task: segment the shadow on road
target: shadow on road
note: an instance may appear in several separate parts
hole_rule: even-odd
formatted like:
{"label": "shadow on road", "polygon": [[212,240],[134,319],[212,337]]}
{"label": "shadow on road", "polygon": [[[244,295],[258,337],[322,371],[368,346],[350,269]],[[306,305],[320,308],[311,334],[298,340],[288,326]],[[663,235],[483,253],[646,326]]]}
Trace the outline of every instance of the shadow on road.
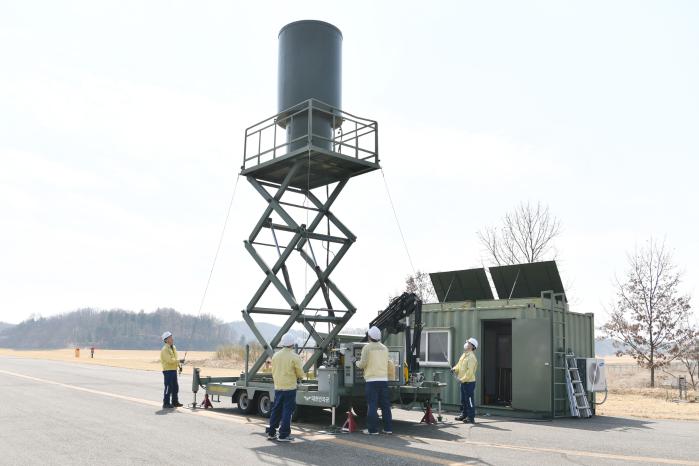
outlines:
{"label": "shadow on road", "polygon": [[653,420],[649,419],[640,419],[600,416],[596,416],[588,419],[571,418],[557,419],[553,421],[551,425],[556,427],[589,431],[634,431],[644,429],[652,429]]}
{"label": "shadow on road", "polygon": [[[552,427],[590,431],[600,432],[609,431],[633,431],[643,429],[652,429],[654,421],[650,419],[642,419],[600,416],[596,416],[587,419],[579,418],[536,419],[530,419],[502,417],[498,417],[477,418],[477,424],[473,427],[497,428],[493,424],[507,423],[526,424],[532,425],[545,424]],[[496,428],[499,430],[504,430],[508,431],[511,429],[506,429]]]}
{"label": "shadow on road", "polygon": [[467,464],[490,465],[477,458],[455,454],[441,452],[433,449],[415,448],[413,439],[387,435],[367,436],[360,433],[340,434],[319,439],[306,439],[302,436],[297,436],[293,442],[282,444],[271,440],[268,445],[252,449],[260,461],[266,463],[284,464],[284,460],[293,461],[309,464],[309,457],[316,456],[308,454],[313,450],[321,452],[332,445],[333,456],[332,460],[326,457],[316,464],[327,464],[331,462],[336,465],[379,464],[411,465],[424,464]]}
{"label": "shadow on road", "polygon": [[177,413],[177,410],[175,409],[163,409],[156,410],[154,414],[159,415],[164,415],[173,414]]}
{"label": "shadow on road", "polygon": [[489,420],[487,421],[477,421],[475,425],[470,426],[474,429],[479,429],[492,430],[506,432],[511,432],[511,429],[504,428],[496,426],[497,421]]}
{"label": "shadow on road", "polygon": [[[409,421],[393,418],[393,430],[396,435],[401,435],[447,441],[457,441],[463,438],[465,424],[461,423],[453,423],[447,422],[434,425],[422,424],[413,420]],[[295,427],[307,429],[318,432],[319,428],[328,431],[331,421],[329,413],[320,411],[307,415],[294,424]],[[359,432],[366,427],[366,419],[362,418],[356,418]],[[345,420],[344,416],[336,420],[336,427],[341,427]],[[379,425],[381,428],[381,419],[379,419]]]}
{"label": "shadow on road", "polygon": [[[412,420],[403,420],[393,418],[393,430],[396,435],[410,437],[417,442],[421,438],[433,440],[450,441],[458,441],[464,438],[464,434],[468,432],[469,425],[459,422],[445,422],[434,425],[422,424]],[[331,414],[326,411],[310,411],[304,413],[296,421],[292,422],[292,428],[301,435],[308,434],[326,433],[340,430],[345,420],[345,416],[337,416],[335,426],[331,426]],[[212,412],[230,415],[247,420],[250,424],[257,424],[261,426],[268,424],[268,419],[255,415],[243,415],[235,408],[213,408]],[[469,427],[476,429],[485,429],[510,432],[508,429],[492,425],[494,421],[489,421]],[[366,420],[362,418],[356,418],[357,426],[357,435],[361,435],[361,430],[366,427]],[[164,409],[155,414],[169,414]],[[379,418],[379,425],[381,428],[381,422]]]}
{"label": "shadow on road", "polygon": [[[358,432],[330,434],[339,430],[344,421],[344,416],[338,416],[333,430],[330,413],[325,411],[304,412],[303,416],[292,424],[292,435],[296,439],[290,443],[280,443],[272,441],[265,445],[253,449],[261,462],[272,462],[276,464],[283,464],[287,461],[314,464],[309,458],[324,458],[319,464],[327,464],[328,460],[326,453],[332,445],[333,456],[332,463],[339,466],[346,464],[354,466],[362,463],[371,464],[376,463],[376,454],[381,457],[381,464],[424,464],[429,463],[448,464],[452,463],[475,464],[488,464],[477,458],[434,450],[427,440],[438,440],[448,442],[463,440],[466,426],[461,423],[444,423],[436,425],[418,424],[413,421],[394,419],[393,423],[394,435],[367,436],[360,432],[365,426],[365,419],[357,418]],[[264,428],[269,420],[260,417],[240,414],[236,409],[216,408],[212,411],[245,419],[252,424],[258,424],[260,428],[259,432],[251,435],[266,436]],[[430,445],[430,448],[417,448],[416,445]],[[167,410],[161,410],[155,414],[168,414]],[[499,430],[507,430],[491,426],[487,427]]]}

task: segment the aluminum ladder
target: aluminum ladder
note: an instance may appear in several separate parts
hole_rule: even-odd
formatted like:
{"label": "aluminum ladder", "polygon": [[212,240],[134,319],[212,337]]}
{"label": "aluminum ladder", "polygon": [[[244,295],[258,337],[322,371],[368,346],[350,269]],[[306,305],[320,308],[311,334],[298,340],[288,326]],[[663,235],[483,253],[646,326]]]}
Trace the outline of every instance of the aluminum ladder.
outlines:
{"label": "aluminum ladder", "polygon": [[571,352],[565,355],[566,379],[566,384],[571,416],[581,418],[592,418],[592,411],[587,396],[584,385],[580,377],[575,354]]}
{"label": "aluminum ladder", "polygon": [[565,295],[556,293],[549,291],[541,293],[542,301],[547,298],[551,306],[551,326],[552,350],[551,360],[552,362],[552,397],[551,412],[552,418],[563,418],[569,416],[569,399],[567,390],[568,386],[568,371],[565,362],[565,358],[570,349],[567,349],[566,334],[566,311],[565,307],[556,307],[556,302],[565,300]]}

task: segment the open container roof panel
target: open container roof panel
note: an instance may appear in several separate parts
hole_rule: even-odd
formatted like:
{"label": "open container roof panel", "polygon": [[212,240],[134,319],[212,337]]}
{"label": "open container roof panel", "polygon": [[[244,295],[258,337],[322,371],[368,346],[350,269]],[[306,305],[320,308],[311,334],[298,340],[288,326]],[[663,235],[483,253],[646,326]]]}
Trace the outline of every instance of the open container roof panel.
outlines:
{"label": "open container roof panel", "polygon": [[500,299],[519,298],[535,298],[540,297],[542,291],[552,291],[555,293],[564,293],[563,285],[555,261],[547,261],[543,262],[527,263],[522,264],[491,267],[489,269],[491,276]]}
{"label": "open container roof panel", "polygon": [[449,302],[473,300],[491,300],[494,298],[484,268],[471,269],[442,272],[430,273],[430,277],[436,293],[439,302]]}

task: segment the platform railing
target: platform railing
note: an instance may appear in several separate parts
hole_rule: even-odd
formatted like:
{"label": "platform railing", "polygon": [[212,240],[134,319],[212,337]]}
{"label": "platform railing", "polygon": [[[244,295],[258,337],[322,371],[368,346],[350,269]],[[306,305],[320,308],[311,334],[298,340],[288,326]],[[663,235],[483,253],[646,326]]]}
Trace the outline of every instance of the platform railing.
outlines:
{"label": "platform railing", "polygon": [[[244,147],[243,170],[274,160],[297,151],[322,150],[378,164],[378,122],[353,115],[316,99],[308,99],[277,114],[259,122],[246,129]],[[313,130],[314,117],[326,120],[330,125],[333,134],[329,137]],[[307,123],[307,130],[292,139],[287,139],[286,127],[298,123]]]}

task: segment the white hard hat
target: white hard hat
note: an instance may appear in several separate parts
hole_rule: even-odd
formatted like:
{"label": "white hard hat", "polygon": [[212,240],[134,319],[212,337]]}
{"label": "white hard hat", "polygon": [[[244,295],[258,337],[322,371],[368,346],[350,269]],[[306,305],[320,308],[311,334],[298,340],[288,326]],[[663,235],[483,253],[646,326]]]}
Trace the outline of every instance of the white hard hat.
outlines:
{"label": "white hard hat", "polygon": [[476,349],[478,348],[479,344],[477,340],[474,338],[472,337],[467,340],[467,341],[464,345],[464,349],[468,349],[467,348],[468,343],[471,343],[474,347]]}
{"label": "white hard hat", "polygon": [[168,331],[167,331],[163,333],[161,338],[163,341],[167,339],[168,337],[172,336],[172,333]]}
{"label": "white hard hat", "polygon": [[367,331],[368,335],[372,340],[379,341],[381,340],[381,332],[379,328],[375,326],[373,326]]}
{"label": "white hard hat", "polygon": [[281,339],[280,344],[280,346],[285,347],[295,346],[296,340],[294,336],[290,333],[286,333]]}

